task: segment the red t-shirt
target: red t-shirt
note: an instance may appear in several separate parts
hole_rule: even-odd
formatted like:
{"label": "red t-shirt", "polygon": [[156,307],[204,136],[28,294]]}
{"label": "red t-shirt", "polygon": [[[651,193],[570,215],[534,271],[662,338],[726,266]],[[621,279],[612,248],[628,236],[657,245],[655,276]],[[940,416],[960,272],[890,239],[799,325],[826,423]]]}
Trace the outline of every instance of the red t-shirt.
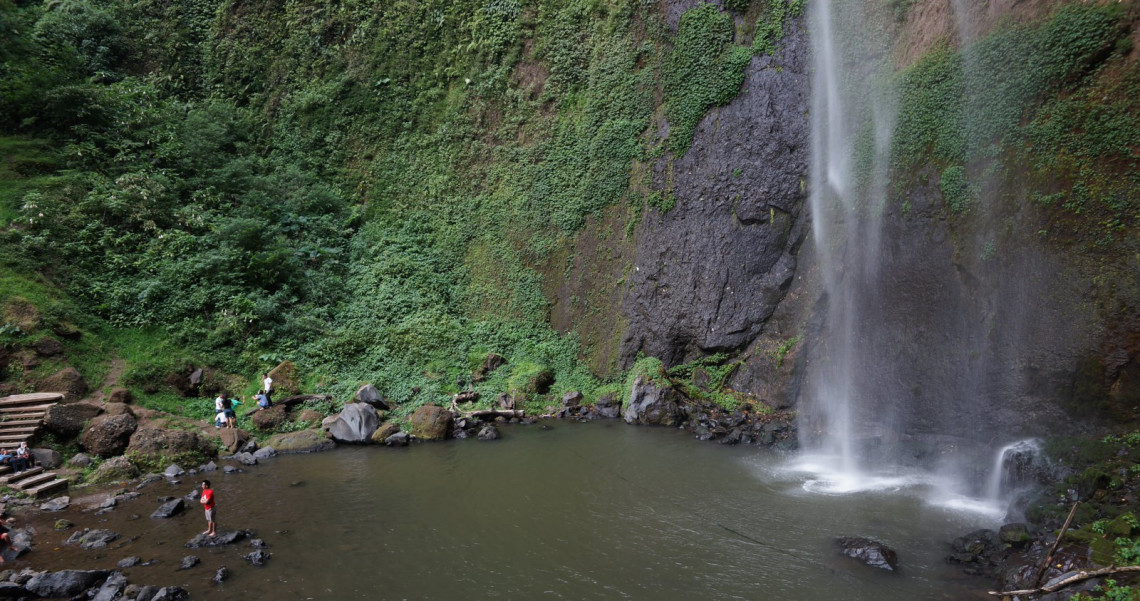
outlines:
{"label": "red t-shirt", "polygon": [[214,508],[214,494],[212,489],[204,489],[201,496],[201,501],[204,505],[204,509],[208,510]]}

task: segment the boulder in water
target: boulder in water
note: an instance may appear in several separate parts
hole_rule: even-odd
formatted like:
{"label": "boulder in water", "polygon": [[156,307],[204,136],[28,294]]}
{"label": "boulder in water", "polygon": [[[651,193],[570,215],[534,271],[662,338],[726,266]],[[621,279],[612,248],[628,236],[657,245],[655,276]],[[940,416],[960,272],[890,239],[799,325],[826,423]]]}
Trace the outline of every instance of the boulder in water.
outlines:
{"label": "boulder in water", "polygon": [[96,529],[98,530],[85,530],[81,532],[77,532],[67,539],[66,544],[79,544],[80,548],[87,550],[103,548],[120,537],[118,533],[108,530]]}
{"label": "boulder in water", "polygon": [[267,560],[271,557],[270,553],[260,549],[258,549],[242,557],[255,566],[263,566]]}
{"label": "boulder in water", "polygon": [[596,401],[595,406],[596,411],[600,417],[612,419],[620,417],[622,404],[617,393],[609,393],[602,396]]}
{"label": "boulder in water", "polygon": [[354,443],[358,444],[370,442],[373,432],[378,428],[380,421],[375,408],[365,403],[354,403],[345,405],[341,412],[329,426],[328,430],[333,439],[339,442]]}
{"label": "boulder in water", "polygon": [[419,439],[428,440],[441,440],[447,438],[453,427],[453,416],[451,412],[439,406],[427,404],[422,406],[415,411],[410,419],[411,433]]}
{"label": "boulder in water", "polygon": [[170,518],[183,512],[185,508],[185,501],[181,498],[177,498],[163,504],[151,514],[150,518],[159,519],[165,519]]}
{"label": "boulder in water", "polygon": [[106,570],[63,570],[55,572],[46,572],[35,575],[24,584],[24,588],[38,597],[55,598],[68,598],[73,597],[92,587],[98,582],[107,578],[110,572]]}
{"label": "boulder in water", "polygon": [[327,438],[318,430],[309,429],[293,432],[283,433],[272,436],[266,440],[266,446],[271,446],[279,453],[308,453],[324,451],[335,448],[335,442]]}
{"label": "boulder in water", "polygon": [[890,571],[897,570],[897,555],[895,551],[882,543],[871,539],[860,537],[840,537],[835,540],[835,545],[840,554],[859,560],[869,566]]}
{"label": "boulder in water", "polygon": [[189,569],[194,567],[200,563],[200,559],[196,556],[192,555],[188,555],[181,560],[179,569],[184,570]]}
{"label": "boulder in water", "polygon": [[250,537],[252,534],[248,531],[239,530],[237,531],[223,532],[211,537],[205,534],[199,534],[186,543],[186,548],[218,547],[233,544]]}
{"label": "boulder in water", "polygon": [[623,413],[624,420],[630,424],[646,424],[668,426],[675,426],[680,423],[682,416],[679,403],[679,393],[670,385],[657,383],[642,375],[636,378],[632,387],[628,403]]}

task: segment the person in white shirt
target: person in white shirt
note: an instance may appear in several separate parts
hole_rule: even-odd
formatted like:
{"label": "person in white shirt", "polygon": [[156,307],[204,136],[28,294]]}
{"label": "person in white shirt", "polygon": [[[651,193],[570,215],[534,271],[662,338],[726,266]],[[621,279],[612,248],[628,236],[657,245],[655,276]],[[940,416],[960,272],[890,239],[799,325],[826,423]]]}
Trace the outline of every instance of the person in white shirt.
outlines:
{"label": "person in white shirt", "polygon": [[273,390],[272,387],[273,381],[269,374],[265,372],[264,376],[262,390],[264,391],[264,395],[271,404],[272,402],[272,394]]}

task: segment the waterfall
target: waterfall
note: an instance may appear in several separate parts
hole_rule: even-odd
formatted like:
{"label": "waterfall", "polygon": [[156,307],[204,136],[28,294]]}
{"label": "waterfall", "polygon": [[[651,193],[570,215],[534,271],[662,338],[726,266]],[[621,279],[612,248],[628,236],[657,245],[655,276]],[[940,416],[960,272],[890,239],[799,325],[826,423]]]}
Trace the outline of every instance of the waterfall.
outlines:
{"label": "waterfall", "polygon": [[1033,439],[1026,439],[1009,444],[999,449],[995,455],[991,472],[985,489],[985,498],[999,503],[1034,481],[1035,472],[1043,467],[1039,465],[1041,453],[1040,441]]}
{"label": "waterfall", "polygon": [[812,214],[813,240],[827,302],[821,348],[810,362],[800,427],[806,463],[831,474],[830,480],[838,489],[855,488],[865,475],[867,443],[890,438],[892,416],[879,410],[875,392],[859,375],[866,361],[874,361],[875,349],[864,348],[865,309],[874,299],[879,262],[880,215],[886,189],[894,100],[887,82],[888,65],[883,63],[885,37],[860,26],[867,22],[859,0],[820,0],[810,3],[809,20],[813,52],[811,124],[810,206]]}

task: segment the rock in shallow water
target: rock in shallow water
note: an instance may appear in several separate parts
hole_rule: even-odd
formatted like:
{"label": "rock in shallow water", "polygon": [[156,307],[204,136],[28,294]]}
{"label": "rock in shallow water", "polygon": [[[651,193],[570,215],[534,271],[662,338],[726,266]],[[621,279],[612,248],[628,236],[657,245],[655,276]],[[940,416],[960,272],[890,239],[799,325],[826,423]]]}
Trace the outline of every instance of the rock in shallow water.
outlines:
{"label": "rock in shallow water", "polygon": [[186,547],[191,548],[214,547],[227,545],[235,543],[245,539],[251,536],[251,532],[239,530],[240,531],[222,532],[213,537],[204,534],[199,534],[186,543]]}
{"label": "rock in shallow water", "polygon": [[242,557],[255,566],[263,566],[267,560],[271,557],[271,553],[258,549]]}
{"label": "rock in shallow water", "polygon": [[161,519],[166,519],[182,513],[185,508],[185,501],[181,498],[177,498],[163,504],[151,514],[150,518]]}
{"label": "rock in shallow water", "polygon": [[82,532],[77,532],[67,539],[66,544],[73,544],[78,543],[82,549],[88,550],[93,549],[104,548],[111,542],[118,539],[120,535],[112,531],[106,530],[86,530]]}
{"label": "rock in shallow water", "polygon": [[891,571],[897,570],[897,556],[896,552],[880,542],[861,537],[838,537],[835,542],[835,546],[841,554],[861,561],[869,566]]}
{"label": "rock in shallow water", "polygon": [[200,559],[196,556],[192,555],[188,555],[181,560],[179,569],[184,570],[189,569],[194,567],[200,563]]}
{"label": "rock in shallow water", "polygon": [[61,496],[53,499],[40,505],[40,509],[44,511],[59,511],[68,507],[70,503],[70,497],[66,496]]}
{"label": "rock in shallow water", "polygon": [[55,572],[45,572],[34,576],[24,584],[24,588],[39,597],[56,598],[68,598],[79,594],[99,581],[107,578],[110,573],[106,570],[62,570]]}

